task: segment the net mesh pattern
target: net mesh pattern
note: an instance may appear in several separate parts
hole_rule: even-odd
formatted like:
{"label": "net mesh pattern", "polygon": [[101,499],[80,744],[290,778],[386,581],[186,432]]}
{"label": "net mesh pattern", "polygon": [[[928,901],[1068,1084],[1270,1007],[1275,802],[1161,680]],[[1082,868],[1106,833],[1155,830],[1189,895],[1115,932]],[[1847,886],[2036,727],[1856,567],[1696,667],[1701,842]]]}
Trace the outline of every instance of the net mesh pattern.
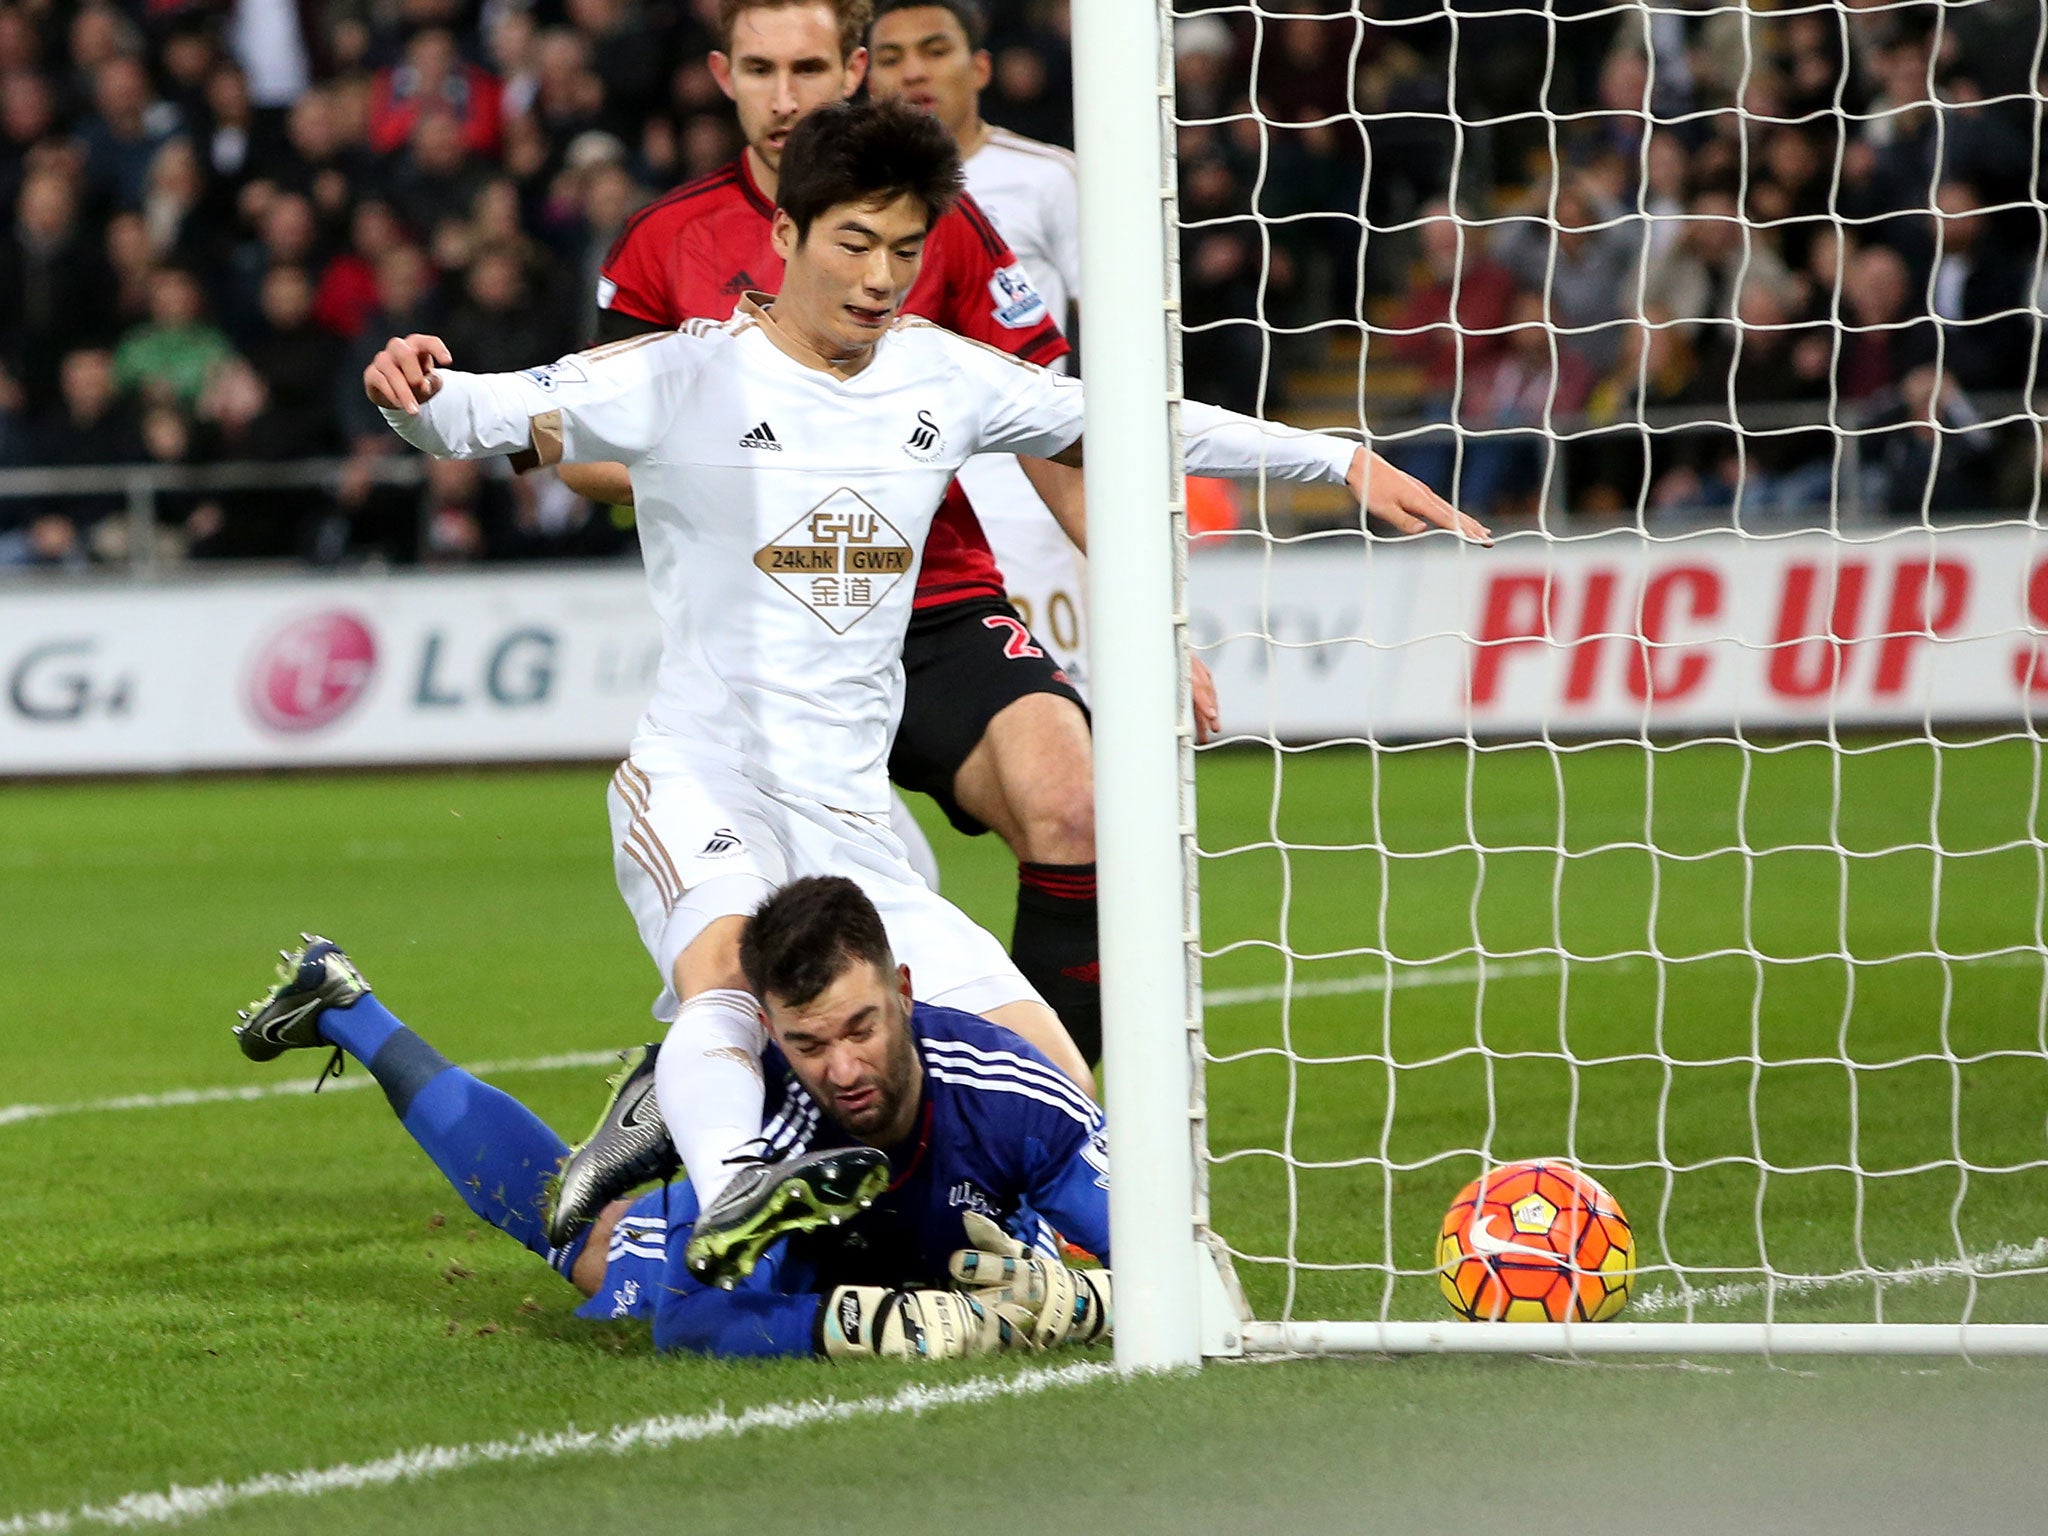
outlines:
{"label": "net mesh pattern", "polygon": [[2048,847],[2041,834],[2042,557],[2042,70],[2048,15],[2036,4],[1458,7],[1390,0],[1374,7],[1182,6],[1172,18],[1179,356],[1186,395],[1357,437],[1494,528],[1493,549],[1386,537],[1342,495],[1188,485],[1187,638],[1225,689],[1225,733],[1189,757],[1189,882],[1205,1213],[1260,1318],[1437,1318],[1436,1243],[1445,1206],[1481,1170],[1531,1156],[1566,1156],[1607,1184],[1635,1228],[1634,1318],[2011,1321],[2048,1316]]}

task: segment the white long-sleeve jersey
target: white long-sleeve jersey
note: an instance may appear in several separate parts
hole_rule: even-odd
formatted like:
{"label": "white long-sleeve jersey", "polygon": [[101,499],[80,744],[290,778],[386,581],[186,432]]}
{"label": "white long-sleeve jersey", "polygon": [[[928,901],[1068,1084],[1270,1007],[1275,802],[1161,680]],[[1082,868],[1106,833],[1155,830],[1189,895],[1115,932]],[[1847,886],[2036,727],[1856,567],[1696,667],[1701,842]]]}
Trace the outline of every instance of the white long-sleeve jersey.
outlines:
{"label": "white long-sleeve jersey", "polygon": [[[629,467],[650,592],[663,640],[656,690],[639,727],[736,763],[764,786],[883,821],[888,817],[887,753],[903,702],[902,650],[920,552],[948,480],[973,452],[998,451],[1049,457],[1073,445],[1082,430],[1081,385],[916,319],[898,320],[859,373],[844,379],[786,354],[769,335],[765,313],[750,300],[729,320],[635,338],[517,373],[477,375],[442,369],[439,390],[415,415],[386,409],[385,417],[405,440],[436,456],[481,457],[535,448],[544,462],[623,462]],[[1208,406],[1184,410],[1190,470],[1342,482],[1356,448],[1340,439],[1270,427]]]}

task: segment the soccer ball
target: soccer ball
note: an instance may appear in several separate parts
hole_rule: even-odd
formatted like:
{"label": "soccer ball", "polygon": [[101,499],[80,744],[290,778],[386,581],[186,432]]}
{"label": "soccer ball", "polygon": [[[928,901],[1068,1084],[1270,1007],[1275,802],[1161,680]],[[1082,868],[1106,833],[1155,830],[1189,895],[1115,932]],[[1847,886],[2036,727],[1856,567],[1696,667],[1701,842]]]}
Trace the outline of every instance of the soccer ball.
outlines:
{"label": "soccer ball", "polygon": [[1625,1305],[1633,1276],[1634,1241],[1630,1227],[1614,1198],[1595,1180],[1566,1161],[1540,1160],[1504,1166],[1472,1182],[1459,1194],[1444,1218],[1438,1248],[1441,1289],[1456,1314],[1472,1321],[1600,1322],[1613,1318]]}

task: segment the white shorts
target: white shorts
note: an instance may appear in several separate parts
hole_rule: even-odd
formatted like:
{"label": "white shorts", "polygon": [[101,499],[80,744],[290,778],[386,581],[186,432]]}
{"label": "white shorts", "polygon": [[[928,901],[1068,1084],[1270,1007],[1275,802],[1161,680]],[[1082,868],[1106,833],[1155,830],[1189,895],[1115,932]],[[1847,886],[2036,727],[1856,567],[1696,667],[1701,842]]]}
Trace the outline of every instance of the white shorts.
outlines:
{"label": "white shorts", "polygon": [[840,875],[854,880],[877,906],[897,960],[910,968],[919,1000],[978,1014],[1018,1001],[1042,1001],[997,940],[924,883],[906,861],[904,847],[888,826],[762,787],[733,764],[696,753],[667,738],[641,737],[615,775],[608,794],[617,883],[664,984],[652,1013],[660,1021],[672,1022],[679,1005],[672,982],[676,959],[709,923],[721,917],[750,914],[775,888],[804,875]]}

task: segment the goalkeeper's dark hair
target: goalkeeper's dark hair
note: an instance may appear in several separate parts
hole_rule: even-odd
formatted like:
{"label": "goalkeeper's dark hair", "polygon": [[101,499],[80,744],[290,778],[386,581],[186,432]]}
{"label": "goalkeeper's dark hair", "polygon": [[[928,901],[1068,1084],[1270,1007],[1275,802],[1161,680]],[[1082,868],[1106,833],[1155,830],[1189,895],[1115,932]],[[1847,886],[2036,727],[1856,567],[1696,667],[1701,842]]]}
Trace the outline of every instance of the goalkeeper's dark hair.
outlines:
{"label": "goalkeeper's dark hair", "polygon": [[924,206],[928,229],[959,199],[965,185],[962,163],[953,137],[931,114],[896,101],[857,100],[831,104],[809,114],[794,128],[783,148],[778,181],[777,204],[794,222],[800,244],[817,218],[832,207],[858,203],[886,203],[906,194]]}
{"label": "goalkeeper's dark hair", "polygon": [[800,1007],[816,999],[856,963],[871,962],[885,978],[892,976],[897,966],[879,913],[859,886],[847,878],[814,876],[797,879],[779,889],[756,909],[741,938],[740,963],[750,989],[759,1000]]}
{"label": "goalkeeper's dark hair", "polygon": [[971,53],[985,48],[988,28],[985,11],[978,0],[875,0],[874,19],[877,23],[885,16],[900,11],[918,9],[938,9],[948,12],[959,22]]}

